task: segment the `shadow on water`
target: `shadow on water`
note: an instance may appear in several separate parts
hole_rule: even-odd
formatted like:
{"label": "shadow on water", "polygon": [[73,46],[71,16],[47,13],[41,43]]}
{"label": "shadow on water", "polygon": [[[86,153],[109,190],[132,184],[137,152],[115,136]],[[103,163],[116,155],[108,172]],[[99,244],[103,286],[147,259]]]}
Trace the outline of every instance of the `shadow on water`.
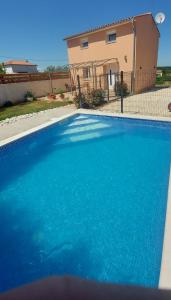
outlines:
{"label": "shadow on water", "polygon": [[33,238],[35,232],[40,229],[40,224],[30,224],[27,216],[25,212],[20,210],[16,211],[9,204],[4,202],[0,202],[0,266],[0,291],[5,290],[16,286],[28,281],[27,274],[30,273],[32,268],[31,261],[38,262],[40,259],[40,251],[39,247],[34,243]]}
{"label": "shadow on water", "polygon": [[[41,242],[36,241],[42,227],[39,221],[33,223],[25,212],[20,210],[15,211],[8,203],[2,202],[0,204],[0,292],[16,287],[22,284],[31,282],[38,279],[52,275],[62,275],[67,274],[76,275],[87,278],[95,278],[100,272],[100,266],[99,259],[90,256],[90,250],[84,241],[78,241],[72,245],[72,241],[65,241],[59,245],[55,245],[50,249],[48,253],[43,253]],[[43,239],[43,244],[46,243]]]}
{"label": "shadow on water", "polygon": [[90,250],[87,245],[83,242],[79,240],[76,244],[72,245],[72,243],[70,247],[67,247],[67,244],[62,246],[61,250],[59,249],[55,254],[55,252],[50,256],[46,259],[46,256],[43,261],[40,268],[40,272],[43,274],[48,272],[48,275],[58,274],[59,275],[69,274],[79,276],[86,278],[90,278],[95,279],[100,272],[101,269],[100,264],[96,257],[92,258],[90,254]]}

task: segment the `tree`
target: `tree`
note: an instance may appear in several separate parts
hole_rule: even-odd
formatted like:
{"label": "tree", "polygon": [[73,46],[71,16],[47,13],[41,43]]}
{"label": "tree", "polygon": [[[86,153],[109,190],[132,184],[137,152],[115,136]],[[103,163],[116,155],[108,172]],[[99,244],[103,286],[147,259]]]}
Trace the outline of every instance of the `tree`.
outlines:
{"label": "tree", "polygon": [[0,74],[5,74],[5,71],[3,63],[0,63]]}
{"label": "tree", "polygon": [[65,66],[55,66],[52,65],[48,66],[45,70],[45,72],[67,72],[69,69],[67,65]]}

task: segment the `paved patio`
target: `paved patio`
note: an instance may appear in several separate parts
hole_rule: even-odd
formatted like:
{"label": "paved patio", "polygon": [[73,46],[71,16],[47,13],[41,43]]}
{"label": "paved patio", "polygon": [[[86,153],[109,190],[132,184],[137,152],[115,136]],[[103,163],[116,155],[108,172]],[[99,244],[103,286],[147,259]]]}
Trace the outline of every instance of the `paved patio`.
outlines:
{"label": "paved patio", "polygon": [[[130,96],[124,99],[124,112],[127,113],[146,115],[162,116],[171,117],[171,112],[168,111],[168,105],[171,101],[171,87],[167,88],[163,88],[157,89],[157,88],[151,91],[136,95],[132,96]],[[101,111],[113,112],[120,112],[121,106],[121,105],[120,101],[115,101],[107,104],[100,108]]]}

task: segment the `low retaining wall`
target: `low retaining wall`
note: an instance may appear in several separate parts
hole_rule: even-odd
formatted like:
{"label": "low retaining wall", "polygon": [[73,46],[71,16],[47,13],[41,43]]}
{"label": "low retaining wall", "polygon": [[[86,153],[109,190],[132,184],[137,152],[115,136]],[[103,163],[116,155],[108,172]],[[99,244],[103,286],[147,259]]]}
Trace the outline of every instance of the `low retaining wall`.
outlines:
{"label": "low retaining wall", "polygon": [[13,103],[23,102],[24,96],[27,91],[31,91],[34,95],[36,97],[46,96],[48,93],[52,93],[52,89],[53,87],[53,91],[60,88],[66,90],[65,84],[69,84],[69,78],[61,78],[57,79],[50,80],[30,81],[24,82],[12,83],[0,84],[0,106],[4,106],[3,105],[6,101],[10,101]]}

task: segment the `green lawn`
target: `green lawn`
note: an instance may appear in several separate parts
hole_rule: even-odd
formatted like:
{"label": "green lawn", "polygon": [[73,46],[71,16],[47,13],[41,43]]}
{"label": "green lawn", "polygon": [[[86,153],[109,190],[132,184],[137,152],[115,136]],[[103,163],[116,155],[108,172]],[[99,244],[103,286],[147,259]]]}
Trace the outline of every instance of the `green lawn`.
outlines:
{"label": "green lawn", "polygon": [[0,121],[5,120],[3,119],[10,118],[16,116],[32,113],[54,108],[64,106],[73,103],[71,100],[57,101],[58,100],[50,101],[36,100],[32,102],[26,102],[11,106],[12,107],[1,107],[0,110]]}
{"label": "green lawn", "polygon": [[169,87],[171,86],[171,81],[157,81],[156,84],[156,86]]}

